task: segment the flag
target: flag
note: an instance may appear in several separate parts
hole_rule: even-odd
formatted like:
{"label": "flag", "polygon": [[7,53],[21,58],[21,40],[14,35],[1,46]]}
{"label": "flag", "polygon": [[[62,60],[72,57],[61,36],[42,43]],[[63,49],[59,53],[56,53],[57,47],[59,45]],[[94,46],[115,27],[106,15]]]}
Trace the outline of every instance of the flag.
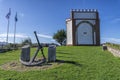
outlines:
{"label": "flag", "polygon": [[15,22],[19,21],[18,20],[17,15],[17,11],[15,17]]}
{"label": "flag", "polygon": [[11,14],[11,9],[9,7],[9,12],[7,13],[6,18],[9,19]]}

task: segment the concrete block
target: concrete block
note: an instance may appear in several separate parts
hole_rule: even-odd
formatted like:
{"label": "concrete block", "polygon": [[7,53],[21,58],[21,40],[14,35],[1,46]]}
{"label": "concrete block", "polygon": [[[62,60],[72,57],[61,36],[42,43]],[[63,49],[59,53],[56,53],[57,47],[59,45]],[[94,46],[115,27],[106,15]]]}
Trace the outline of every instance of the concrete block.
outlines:
{"label": "concrete block", "polygon": [[54,45],[50,45],[48,49],[48,62],[55,62],[56,60],[56,46]]}
{"label": "concrete block", "polygon": [[28,45],[26,45],[22,47],[21,52],[21,60],[28,62],[30,61],[30,46]]}

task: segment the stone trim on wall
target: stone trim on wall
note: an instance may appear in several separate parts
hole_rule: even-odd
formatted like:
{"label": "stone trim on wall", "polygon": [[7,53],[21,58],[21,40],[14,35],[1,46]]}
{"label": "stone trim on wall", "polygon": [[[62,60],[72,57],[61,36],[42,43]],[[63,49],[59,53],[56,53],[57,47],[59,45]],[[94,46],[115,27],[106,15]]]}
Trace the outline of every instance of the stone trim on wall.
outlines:
{"label": "stone trim on wall", "polygon": [[113,48],[107,46],[108,51],[112,53],[114,56],[119,57],[120,57],[120,50],[117,50]]}

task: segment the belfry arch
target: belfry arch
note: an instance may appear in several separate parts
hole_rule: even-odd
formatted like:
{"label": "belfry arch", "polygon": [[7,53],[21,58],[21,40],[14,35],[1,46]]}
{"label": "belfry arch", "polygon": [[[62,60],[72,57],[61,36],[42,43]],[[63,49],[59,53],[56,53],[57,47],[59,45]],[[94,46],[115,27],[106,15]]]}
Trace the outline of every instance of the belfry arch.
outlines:
{"label": "belfry arch", "polygon": [[76,27],[75,33],[76,31],[75,36],[76,34],[75,38],[76,36],[76,44],[79,45],[83,45],[92,44],[90,45],[94,44],[94,27],[90,22],[86,21],[81,21]]}

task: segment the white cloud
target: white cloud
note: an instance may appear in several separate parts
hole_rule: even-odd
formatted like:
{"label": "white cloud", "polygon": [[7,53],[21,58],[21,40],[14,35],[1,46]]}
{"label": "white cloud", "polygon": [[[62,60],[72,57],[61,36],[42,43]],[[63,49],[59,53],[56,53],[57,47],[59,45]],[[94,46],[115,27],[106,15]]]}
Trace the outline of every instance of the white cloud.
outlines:
{"label": "white cloud", "polygon": [[41,34],[36,34],[40,37],[47,38],[52,38],[52,36]]}
{"label": "white cloud", "polygon": [[[24,34],[19,33],[19,35],[17,32],[16,37],[16,42],[19,43],[24,39],[29,37]],[[7,34],[5,33],[1,34],[0,35],[0,42],[6,42],[6,40]],[[9,43],[13,43],[14,34],[13,33],[9,33],[8,37],[8,41]]]}
{"label": "white cloud", "polygon": [[115,43],[120,44],[120,38],[102,38],[102,43],[107,42]]}
{"label": "white cloud", "polygon": [[[16,34],[16,37],[19,38],[27,38],[29,37],[23,34]],[[2,38],[5,38],[7,35],[5,32],[4,34],[0,34],[1,39]],[[8,37],[14,37],[14,34],[13,33],[9,33]]]}
{"label": "white cloud", "polygon": [[51,40],[52,42],[56,42],[56,40],[52,39]]}
{"label": "white cloud", "polygon": [[[22,40],[26,38],[30,38],[29,37],[31,38],[33,42],[36,41],[36,38],[31,37],[33,36],[28,36],[24,34],[19,33],[19,35],[17,32],[16,36],[17,40],[16,38],[16,42],[20,42]],[[53,40],[52,38],[52,36],[40,34],[36,34],[38,35],[39,38],[40,36],[39,40],[40,38],[40,42],[51,42],[51,41],[52,39],[53,41],[52,40],[52,42],[56,42]],[[6,42],[6,38],[7,34],[5,32],[4,34],[0,34],[0,42]],[[9,42],[12,43],[13,43],[14,34],[13,33],[9,33]]]}
{"label": "white cloud", "polygon": [[0,38],[0,42],[5,42],[6,40],[6,38]]}
{"label": "white cloud", "polygon": [[114,23],[120,22],[120,18],[116,18],[111,21]]}

